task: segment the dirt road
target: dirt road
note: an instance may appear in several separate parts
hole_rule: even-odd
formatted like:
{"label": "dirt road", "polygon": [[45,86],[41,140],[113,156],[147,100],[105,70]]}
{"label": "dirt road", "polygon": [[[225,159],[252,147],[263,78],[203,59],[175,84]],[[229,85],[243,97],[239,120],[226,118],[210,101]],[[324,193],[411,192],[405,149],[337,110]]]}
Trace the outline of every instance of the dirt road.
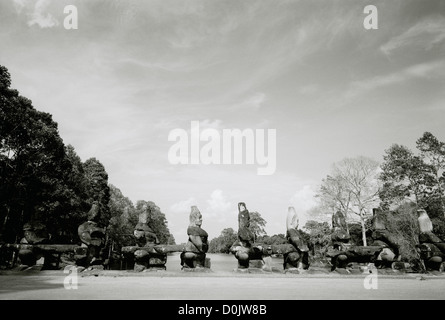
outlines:
{"label": "dirt road", "polygon": [[0,275],[0,300],[18,300],[49,299],[76,300],[81,299],[94,300],[98,299],[133,300],[139,299],[156,300],[307,300],[372,300],[376,299],[383,300],[425,299],[430,300],[445,299],[445,275],[423,275],[410,274],[402,276],[378,275],[370,280],[366,274],[342,275],[329,273],[285,274],[278,272],[267,274],[242,274],[234,272],[230,268],[233,258],[229,256],[227,261],[230,265],[224,266],[223,258],[215,256],[213,260],[219,263],[208,273],[181,272],[174,257],[166,271],[135,273],[131,271],[115,271],[109,270],[77,274],[77,289],[67,277],[71,275],[61,271],[29,271],[4,273]]}

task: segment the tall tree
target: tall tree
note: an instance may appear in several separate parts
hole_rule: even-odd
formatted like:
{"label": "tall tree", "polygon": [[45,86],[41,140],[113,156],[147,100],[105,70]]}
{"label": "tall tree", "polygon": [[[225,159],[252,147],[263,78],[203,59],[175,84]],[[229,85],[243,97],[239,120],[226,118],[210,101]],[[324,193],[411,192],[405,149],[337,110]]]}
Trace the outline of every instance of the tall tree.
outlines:
{"label": "tall tree", "polygon": [[360,156],[355,158],[346,158],[340,162],[334,163],[332,170],[332,174],[322,181],[317,197],[321,199],[322,203],[326,203],[330,207],[335,210],[340,210],[349,218],[348,213],[353,213],[358,217],[362,228],[363,245],[367,246],[366,235],[366,220],[372,215],[372,208],[378,206],[379,200],[379,192],[380,188],[378,179],[379,163],[371,158]]}
{"label": "tall tree", "polygon": [[124,196],[118,188],[111,184],[110,185],[110,202],[109,200],[110,214],[111,218],[107,229],[109,238],[112,242],[114,247],[119,248],[123,246],[134,245],[134,241],[133,236],[134,228],[138,221],[138,217],[134,206],[130,199]]}
{"label": "tall tree", "polygon": [[387,210],[392,206],[398,206],[406,199],[410,199],[422,207],[426,207],[430,201],[430,196],[435,184],[435,179],[432,166],[425,163],[421,157],[416,155],[406,147],[398,144],[393,144],[389,149],[385,151],[384,162],[381,167],[382,171],[379,179],[384,183],[379,196],[382,200],[382,207]]}
{"label": "tall tree", "polygon": [[430,167],[434,178],[434,187],[432,191],[432,197],[437,197],[442,213],[445,217],[444,189],[445,179],[445,143],[438,140],[434,135],[429,132],[425,132],[422,137],[418,139],[416,143],[417,147],[420,151],[423,159]]}
{"label": "tall tree", "polygon": [[258,237],[266,235],[265,226],[267,222],[262,217],[259,212],[254,211],[253,212],[249,212],[250,216],[250,224],[249,228],[252,232],[254,235],[254,242]]}
{"label": "tall tree", "polygon": [[155,203],[151,201],[139,200],[136,204],[136,213],[139,215],[144,209],[145,206],[148,210],[149,224],[150,226],[156,234],[160,242],[164,244],[174,244],[174,238],[171,234],[168,227],[168,222],[166,218],[164,213],[162,213],[159,207]]}
{"label": "tall tree", "polygon": [[23,224],[31,220],[42,220],[52,232],[56,228],[65,192],[63,179],[64,173],[68,167],[65,158],[65,151],[63,142],[59,135],[57,123],[53,121],[50,114],[38,111],[33,106],[31,100],[19,95],[18,91],[10,88],[11,81],[8,69],[0,65],[0,218],[3,235],[7,241],[16,241],[20,235]]}

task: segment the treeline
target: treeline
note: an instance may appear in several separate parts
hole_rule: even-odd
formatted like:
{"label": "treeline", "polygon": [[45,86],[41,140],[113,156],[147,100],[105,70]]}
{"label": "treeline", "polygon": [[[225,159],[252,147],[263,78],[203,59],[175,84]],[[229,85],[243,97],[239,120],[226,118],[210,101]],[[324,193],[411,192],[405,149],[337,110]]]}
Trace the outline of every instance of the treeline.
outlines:
{"label": "treeline", "polygon": [[[347,158],[333,164],[331,171],[322,181],[316,193],[319,204],[308,212],[313,218],[300,228],[306,236],[315,256],[321,257],[330,244],[331,224],[326,221],[337,211],[341,211],[346,218],[351,236],[351,243],[357,245],[367,245],[373,241],[371,236],[373,229],[372,223],[373,209],[379,209],[386,212],[385,227],[398,239],[402,254],[407,261],[418,259],[416,247],[419,243],[418,236],[420,232],[417,219],[417,209],[425,209],[432,221],[434,233],[441,239],[445,239],[445,143],[438,140],[431,132],[425,132],[416,142],[416,152],[405,146],[393,143],[384,153],[382,163],[373,159],[362,156]],[[232,228],[223,229],[220,236],[210,241],[210,251],[226,253],[236,239],[236,233]],[[286,241],[284,235],[274,235],[270,237],[263,233],[257,235],[257,241],[266,244],[279,244]],[[254,218],[252,232],[258,227]],[[262,228],[267,223],[263,219]]]}
{"label": "treeline", "polygon": [[36,110],[30,100],[20,95],[18,91],[11,88],[11,77],[6,67],[0,65],[0,242],[17,243],[23,235],[22,227],[27,222],[40,221],[45,225],[53,243],[78,243],[77,227],[88,219],[87,215],[94,201],[99,205],[98,224],[107,229],[108,240],[117,246],[131,244],[133,229],[144,204],[148,207],[153,229],[164,243],[174,243],[174,239],[168,230],[166,217],[153,202],[141,200],[134,205],[120,190],[108,182],[108,175],[104,166],[99,160],[93,157],[83,162],[76,153],[73,146],[65,145],[58,132],[58,126],[50,114]]}

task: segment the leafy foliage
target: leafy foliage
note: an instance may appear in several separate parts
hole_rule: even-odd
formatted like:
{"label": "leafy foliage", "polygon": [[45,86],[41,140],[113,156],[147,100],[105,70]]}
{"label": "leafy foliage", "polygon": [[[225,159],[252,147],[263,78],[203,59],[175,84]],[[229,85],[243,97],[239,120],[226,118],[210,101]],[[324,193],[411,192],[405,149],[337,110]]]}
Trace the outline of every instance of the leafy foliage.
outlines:
{"label": "leafy foliage", "polygon": [[325,252],[331,241],[331,235],[332,231],[329,223],[325,222],[319,222],[312,220],[306,222],[303,228],[309,237],[309,241],[314,248],[315,252],[321,255]]}
{"label": "leafy foliage", "polygon": [[366,245],[366,220],[371,218],[372,208],[378,206],[379,200],[379,191],[380,187],[378,179],[378,175],[379,163],[372,159],[361,156],[354,158],[347,158],[333,165],[332,174],[323,180],[319,190],[316,196],[321,200],[325,207],[329,208],[333,211],[340,210],[345,214],[346,219],[352,220],[349,213],[352,213],[359,217],[362,228],[362,237],[364,245]]}
{"label": "leafy foliage", "polygon": [[144,211],[144,206],[148,209],[149,224],[152,229],[156,234],[161,244],[175,244],[175,241],[168,228],[168,222],[166,218],[164,213],[162,213],[159,207],[155,203],[151,201],[139,200],[136,204],[136,212],[137,216]]}
{"label": "leafy foliage", "polygon": [[32,102],[28,99],[19,95],[18,91],[9,88],[11,81],[6,68],[0,67],[0,74],[0,138],[0,220],[4,239],[12,242],[17,241],[24,223],[31,220],[41,220],[47,227],[49,232],[55,235],[59,233],[59,226],[64,224],[61,220],[61,216],[70,206],[68,202],[71,185],[69,180],[66,180],[66,172],[70,171],[70,163],[67,159],[63,142],[58,133],[57,123],[53,121],[50,114],[38,111],[32,106]]}
{"label": "leafy foliage", "polygon": [[211,253],[229,253],[230,251],[230,247],[234,244],[237,239],[237,234],[234,230],[233,228],[226,228],[221,231],[221,232],[220,236],[211,240],[209,244],[209,248],[208,252]]}
{"label": "leafy foliage", "polygon": [[255,239],[266,234],[265,227],[265,226],[267,222],[262,218],[260,213],[254,211],[249,213],[250,215],[250,225],[249,229],[251,230],[254,235]]}
{"label": "leafy foliage", "polygon": [[100,225],[107,228],[108,236],[117,245],[130,243],[127,234],[132,234],[137,221],[137,215],[141,203],[148,204],[152,226],[162,242],[174,244],[174,238],[169,232],[165,216],[153,202],[140,202],[135,208],[129,199],[123,196],[120,190],[108,184],[108,175],[102,163],[94,157],[82,162],[71,145],[65,146],[58,132],[58,127],[50,114],[36,110],[29,99],[20,96],[18,91],[10,88],[11,82],[10,75],[6,67],[0,65],[0,240],[11,243],[18,242],[23,235],[22,228],[25,223],[37,220],[45,225],[53,243],[78,243],[77,227],[88,219],[88,213],[94,201],[98,203],[99,211],[97,221]]}

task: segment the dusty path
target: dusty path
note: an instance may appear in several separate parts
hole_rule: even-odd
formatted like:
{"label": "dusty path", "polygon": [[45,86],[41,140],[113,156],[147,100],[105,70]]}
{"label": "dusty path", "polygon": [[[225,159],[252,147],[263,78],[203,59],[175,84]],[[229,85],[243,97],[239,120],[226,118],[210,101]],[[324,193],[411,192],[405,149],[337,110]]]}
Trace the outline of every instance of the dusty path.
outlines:
{"label": "dusty path", "polygon": [[41,271],[3,272],[0,276],[0,300],[33,300],[37,299],[66,300],[95,300],[99,299],[132,300],[140,299],[155,300],[308,300],[391,300],[395,299],[399,300],[412,299],[441,300],[445,299],[445,275],[419,275],[415,274],[399,275],[378,274],[376,289],[365,289],[366,274],[341,275],[329,273],[287,274],[276,272],[268,274],[242,274],[233,272],[229,267],[233,261],[228,258],[228,265],[224,265],[225,258],[214,256],[213,261],[217,262],[210,273],[199,273],[181,272],[173,257],[167,271],[136,273],[129,271],[103,271],[79,273],[77,278],[78,286],[69,290],[63,285],[67,275],[61,271]]}
{"label": "dusty path", "polygon": [[445,299],[445,279],[439,278],[429,278],[425,280],[400,278],[378,278],[378,289],[364,289],[364,277],[355,277],[351,278],[343,277],[283,277],[279,278],[271,277],[216,277],[207,276],[195,277],[126,276],[122,277],[106,276],[99,276],[79,277],[78,289],[66,290],[63,283],[65,275],[48,275],[6,276],[0,276],[0,299],[57,299],[70,300],[85,299],[89,300],[100,299],[110,299],[125,300],[129,299],[192,300],[203,299],[207,300],[222,299],[248,300],[331,299],[429,299]]}

